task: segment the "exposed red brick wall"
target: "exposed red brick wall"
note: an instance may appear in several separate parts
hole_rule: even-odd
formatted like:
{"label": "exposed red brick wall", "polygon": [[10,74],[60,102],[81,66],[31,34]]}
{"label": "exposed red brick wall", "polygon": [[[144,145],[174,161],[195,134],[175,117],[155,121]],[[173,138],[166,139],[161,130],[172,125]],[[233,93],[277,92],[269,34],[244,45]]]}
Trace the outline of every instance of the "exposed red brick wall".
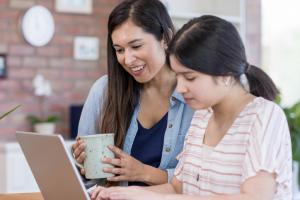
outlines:
{"label": "exposed red brick wall", "polygon": [[[50,80],[53,90],[53,95],[46,99],[50,114],[51,113],[60,115],[62,119],[58,124],[57,131],[68,137],[69,131],[69,106],[72,104],[79,104],[84,102],[89,89],[94,81],[106,72],[106,25],[108,15],[112,9],[120,0],[93,0],[93,13],[89,15],[79,14],[59,13],[55,11],[55,0],[0,0],[0,54],[7,54],[8,76],[5,80],[0,79],[0,114],[4,112],[16,105],[21,104],[21,108],[0,122],[0,140],[14,138],[15,130],[31,130],[31,127],[26,118],[29,114],[39,115],[40,112],[38,104],[38,100],[34,95],[32,84],[32,80],[37,73],[43,74],[46,78]],[[43,47],[36,48],[30,45],[24,40],[21,30],[21,19],[25,12],[29,7],[37,4],[46,6],[52,12],[55,22],[55,34],[50,43]],[[81,61],[73,59],[73,40],[75,36],[94,36],[100,38],[100,57],[99,61]]]}
{"label": "exposed red brick wall", "polygon": [[[32,130],[25,117],[31,114],[40,114],[38,99],[33,95],[32,80],[36,73],[40,73],[46,76],[51,82],[55,94],[48,98],[47,102],[50,112],[60,115],[62,118],[58,125],[57,132],[63,133],[67,138],[69,131],[69,105],[83,103],[90,87],[95,80],[106,72],[106,25],[108,15],[112,9],[120,0],[93,0],[93,14],[88,15],[61,13],[56,12],[54,6],[55,0],[0,0],[0,54],[4,53],[7,54],[8,71],[8,77],[4,80],[0,80],[0,113],[4,112],[16,105],[21,103],[22,107],[16,112],[0,122],[0,139],[13,138],[16,130]],[[56,28],[54,37],[50,43],[44,47],[37,48],[33,47],[26,43],[22,35],[20,26],[21,19],[25,11],[31,6],[36,4],[43,5],[47,7],[54,15]],[[253,64],[260,64],[261,50],[261,19],[260,0],[246,0],[246,43],[248,59]],[[73,59],[73,42],[74,36],[95,36],[100,38],[100,58],[98,62],[90,61],[79,61]]]}

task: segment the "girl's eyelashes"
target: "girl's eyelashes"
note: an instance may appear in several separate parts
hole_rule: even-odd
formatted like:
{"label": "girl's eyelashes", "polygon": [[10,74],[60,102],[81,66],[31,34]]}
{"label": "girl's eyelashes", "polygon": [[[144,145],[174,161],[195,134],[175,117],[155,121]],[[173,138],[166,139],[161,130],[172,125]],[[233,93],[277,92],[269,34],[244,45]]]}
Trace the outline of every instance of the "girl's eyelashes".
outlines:
{"label": "girl's eyelashes", "polygon": [[186,80],[191,81],[195,80],[197,78],[195,77],[185,77]]}

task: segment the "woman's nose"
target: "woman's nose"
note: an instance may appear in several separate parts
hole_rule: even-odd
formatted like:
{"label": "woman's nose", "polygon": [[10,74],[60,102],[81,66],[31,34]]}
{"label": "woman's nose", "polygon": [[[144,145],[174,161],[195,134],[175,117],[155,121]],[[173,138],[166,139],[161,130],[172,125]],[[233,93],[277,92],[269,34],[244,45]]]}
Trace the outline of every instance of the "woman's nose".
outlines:
{"label": "woman's nose", "polygon": [[130,50],[125,50],[124,57],[124,61],[127,66],[131,66],[135,60],[135,56],[133,54]]}

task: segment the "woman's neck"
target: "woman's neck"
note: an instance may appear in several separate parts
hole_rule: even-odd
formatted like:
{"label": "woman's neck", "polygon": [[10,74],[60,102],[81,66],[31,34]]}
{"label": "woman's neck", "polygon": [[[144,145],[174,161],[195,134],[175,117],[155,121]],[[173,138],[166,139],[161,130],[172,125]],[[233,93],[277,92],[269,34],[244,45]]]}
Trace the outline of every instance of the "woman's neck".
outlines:
{"label": "woman's neck", "polygon": [[165,94],[169,94],[172,93],[176,85],[176,77],[175,72],[174,72],[166,65],[162,67],[162,68],[158,73],[152,80],[147,83],[146,82],[143,86],[143,92],[152,91],[154,90],[155,91],[159,93]]}

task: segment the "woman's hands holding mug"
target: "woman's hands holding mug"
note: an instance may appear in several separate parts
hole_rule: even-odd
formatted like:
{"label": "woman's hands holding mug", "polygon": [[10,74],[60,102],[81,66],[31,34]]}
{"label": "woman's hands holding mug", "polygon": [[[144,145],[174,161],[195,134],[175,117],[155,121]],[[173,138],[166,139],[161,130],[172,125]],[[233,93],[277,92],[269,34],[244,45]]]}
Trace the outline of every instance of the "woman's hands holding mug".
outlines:
{"label": "woman's hands holding mug", "polygon": [[[108,146],[109,149],[114,153],[116,158],[110,158],[106,157],[102,159],[103,164],[104,163],[113,165],[115,167],[108,167],[104,168],[103,172],[115,174],[115,175],[116,176],[107,178],[107,180],[112,181],[137,181],[146,182],[144,175],[146,174],[145,171],[145,165],[136,159],[126,153],[117,147],[115,146]],[[86,157],[86,155],[85,151],[86,145],[81,138],[77,136],[75,144],[72,145],[72,148],[74,157],[79,164],[83,164],[84,161]],[[82,167],[79,172],[83,175],[85,175],[85,171]]]}
{"label": "woman's hands holding mug", "polygon": [[[84,161],[86,157],[85,151],[86,145],[80,137],[77,137],[76,140],[75,144],[72,145],[72,147],[73,155],[76,160],[79,164],[83,164]],[[85,175],[85,171],[83,167],[82,169],[81,167],[80,172],[83,175]]]}
{"label": "woman's hands holding mug", "polygon": [[115,154],[115,158],[106,158],[102,159],[102,162],[105,163],[112,165],[116,167],[104,168],[104,172],[116,174],[115,175],[114,177],[107,178],[107,180],[112,181],[137,181],[146,182],[144,175],[146,174],[145,169],[146,165],[134,158],[115,146],[109,146],[108,148]]}

